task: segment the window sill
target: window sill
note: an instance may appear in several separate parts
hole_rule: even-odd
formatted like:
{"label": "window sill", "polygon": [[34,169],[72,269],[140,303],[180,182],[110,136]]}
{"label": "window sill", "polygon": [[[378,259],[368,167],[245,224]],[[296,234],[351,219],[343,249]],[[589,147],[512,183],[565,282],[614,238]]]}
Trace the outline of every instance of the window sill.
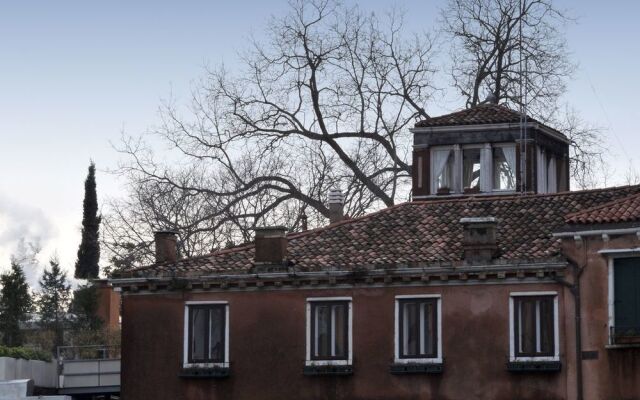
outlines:
{"label": "window sill", "polygon": [[423,362],[401,363],[395,363],[391,364],[390,369],[390,373],[395,375],[414,374],[439,374],[443,373],[444,367],[443,362],[429,362],[425,361]]}
{"label": "window sill", "polygon": [[546,373],[553,373],[561,371],[561,361],[513,361],[507,363],[507,371],[517,373],[537,372]]}
{"label": "window sill", "polygon": [[617,343],[619,344],[614,344],[606,345],[605,348],[609,350],[616,350],[627,349],[640,348],[640,343]]}
{"label": "window sill", "polygon": [[229,377],[230,373],[230,368],[227,366],[213,366],[209,367],[183,367],[180,371],[179,376],[183,378],[205,379],[218,378],[225,378]]}
{"label": "window sill", "polygon": [[306,376],[342,376],[349,375],[353,374],[353,365],[334,365],[330,364],[328,365],[305,365],[303,369],[303,374]]}

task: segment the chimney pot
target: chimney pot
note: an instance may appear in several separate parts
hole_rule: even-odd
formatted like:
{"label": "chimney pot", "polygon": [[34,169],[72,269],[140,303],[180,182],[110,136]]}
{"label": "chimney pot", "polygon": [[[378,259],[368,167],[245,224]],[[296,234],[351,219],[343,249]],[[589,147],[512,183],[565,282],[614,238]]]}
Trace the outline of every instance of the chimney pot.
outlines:
{"label": "chimney pot", "polygon": [[282,226],[275,226],[273,227],[263,227],[255,228],[255,254],[254,258],[255,264],[259,264],[282,265],[286,259],[287,251],[287,247],[286,228]]}
{"label": "chimney pot", "polygon": [[156,263],[169,262],[177,262],[177,232],[168,230],[165,231],[158,231],[154,233],[155,248],[156,258]]}
{"label": "chimney pot", "polygon": [[474,217],[472,218],[463,218],[459,221],[463,224],[463,242],[464,258],[466,262],[470,264],[487,263],[498,256],[497,231],[497,220],[493,217]]}
{"label": "chimney pot", "polygon": [[331,224],[338,222],[344,219],[344,198],[342,193],[340,189],[332,189],[329,193],[329,199],[328,203],[329,207],[329,218]]}

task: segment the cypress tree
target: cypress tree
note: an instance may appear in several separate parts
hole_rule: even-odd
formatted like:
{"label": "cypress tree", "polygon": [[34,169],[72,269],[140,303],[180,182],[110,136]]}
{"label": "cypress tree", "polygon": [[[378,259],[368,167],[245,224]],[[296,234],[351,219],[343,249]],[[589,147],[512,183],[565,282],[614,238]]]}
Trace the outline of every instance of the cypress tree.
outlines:
{"label": "cypress tree", "polygon": [[3,287],[0,290],[0,333],[2,333],[2,343],[6,346],[13,347],[22,345],[22,334],[20,330],[20,323],[28,321],[28,314],[31,310],[32,306],[32,301],[25,275],[20,265],[14,260],[11,264],[11,270],[0,275],[0,283]]}
{"label": "cypress tree", "polygon": [[99,226],[102,218],[98,214],[98,207],[95,176],[95,164],[91,161],[88,171],[88,175],[85,181],[85,195],[83,203],[82,238],[78,251],[74,277],[78,279],[90,279],[97,278],[99,274],[99,260],[100,256],[99,237]]}
{"label": "cypress tree", "polygon": [[73,299],[70,306],[70,312],[74,315],[73,328],[77,331],[85,332],[90,331],[94,332],[99,330],[102,328],[103,322],[101,318],[97,316],[98,304],[98,295],[97,288],[91,284],[86,284],[78,287],[73,294]]}
{"label": "cypress tree", "polygon": [[70,295],[70,286],[67,280],[66,273],[61,270],[59,263],[56,259],[50,259],[51,270],[45,269],[39,282],[41,289],[40,294],[36,302],[40,315],[42,327],[55,333],[54,351],[57,346],[63,345],[64,337],[64,330],[66,323],[66,313]]}

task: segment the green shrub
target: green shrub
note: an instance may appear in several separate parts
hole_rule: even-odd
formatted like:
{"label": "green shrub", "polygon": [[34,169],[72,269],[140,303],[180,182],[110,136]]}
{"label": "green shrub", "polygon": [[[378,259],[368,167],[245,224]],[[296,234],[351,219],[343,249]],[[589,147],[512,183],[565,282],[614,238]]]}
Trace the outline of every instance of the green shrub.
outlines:
{"label": "green shrub", "polygon": [[51,361],[51,355],[46,352],[39,350],[32,349],[23,347],[8,347],[0,345],[0,357],[9,357],[19,359],[47,361],[45,362]]}

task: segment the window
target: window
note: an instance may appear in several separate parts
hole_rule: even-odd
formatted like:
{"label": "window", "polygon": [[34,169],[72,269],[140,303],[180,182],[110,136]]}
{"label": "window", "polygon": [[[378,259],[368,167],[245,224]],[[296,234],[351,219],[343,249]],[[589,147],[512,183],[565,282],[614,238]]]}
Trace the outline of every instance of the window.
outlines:
{"label": "window", "polygon": [[481,163],[481,149],[476,148],[463,149],[463,187],[465,190],[474,189],[478,189],[479,191],[480,185]]}
{"label": "window", "polygon": [[204,364],[221,364],[228,363],[228,305],[225,303],[213,302],[190,302],[186,304],[185,313],[185,366]]}
{"label": "window", "polygon": [[440,302],[439,295],[426,295],[422,296],[396,296],[396,324],[395,363],[430,362],[442,362],[440,339],[441,335]]}
{"label": "window", "polygon": [[549,293],[516,293],[511,295],[511,314],[510,318],[511,326],[511,358],[516,361],[539,360],[557,360],[559,356],[558,345],[558,331],[557,296],[555,292]]}
{"label": "window", "polygon": [[344,365],[351,364],[351,298],[319,298],[317,299],[308,299],[307,308],[307,364],[340,364]]}
{"label": "window", "polygon": [[515,190],[516,186],[516,157],[515,146],[504,146],[502,147],[493,147],[492,152],[493,158],[492,162],[493,168],[493,190]]}
{"label": "window", "polygon": [[452,191],[453,187],[453,173],[454,157],[452,149],[440,149],[433,151],[433,162],[432,167],[434,172],[433,176],[435,177],[434,186],[431,192],[436,193],[440,190],[448,190]]}
{"label": "window", "polygon": [[613,283],[612,288],[613,294],[610,298],[610,303],[612,322],[612,343],[619,343],[632,342],[637,343],[640,338],[640,257],[628,257],[626,258],[617,258],[613,259]]}

